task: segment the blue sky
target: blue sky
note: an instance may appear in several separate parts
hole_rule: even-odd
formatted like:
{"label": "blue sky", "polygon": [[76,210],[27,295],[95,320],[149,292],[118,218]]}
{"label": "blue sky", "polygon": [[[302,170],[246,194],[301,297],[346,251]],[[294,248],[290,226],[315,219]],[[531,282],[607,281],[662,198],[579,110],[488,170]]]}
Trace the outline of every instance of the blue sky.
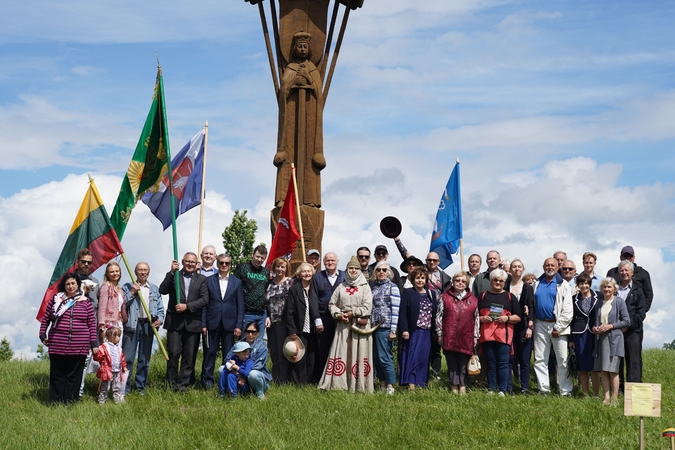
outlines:
{"label": "blue sky", "polygon": [[[528,269],[538,272],[544,258],[561,247],[577,262],[585,250],[598,252],[602,272],[616,264],[621,245],[634,244],[638,262],[651,271],[658,294],[648,320],[646,341],[653,346],[675,338],[667,327],[666,273],[675,267],[675,239],[671,230],[675,214],[675,49],[675,5],[671,2],[443,0],[366,0],[364,7],[352,13],[325,110],[325,152],[328,164],[322,175],[327,222],[323,249],[336,251],[344,263],[359,245],[393,244],[378,232],[379,219],[389,214],[402,218],[404,242],[417,254],[426,253],[437,204],[456,157],[461,158],[466,253],[499,249],[505,257],[522,257]],[[269,243],[268,216],[272,205],[275,171],[271,163],[276,145],[277,110],[257,9],[242,0],[204,1],[193,5],[175,1],[115,2],[68,0],[56,3],[40,0],[3,5],[0,21],[0,146],[4,147],[0,175],[0,267],[26,263],[36,275],[30,286],[15,286],[7,275],[0,283],[8,294],[0,302],[9,312],[0,322],[0,332],[27,356],[37,346],[37,324],[32,318],[86,188],[86,172],[93,173],[110,211],[150,105],[158,54],[163,68],[172,149],[176,153],[208,120],[210,137],[207,177],[206,241],[220,245],[219,236],[235,209],[247,209],[260,225],[258,240]],[[141,205],[135,212],[123,242],[131,260],[147,259],[153,268],[151,280],[158,283],[171,258],[170,237]],[[178,220],[181,242],[196,242],[196,210]]]}

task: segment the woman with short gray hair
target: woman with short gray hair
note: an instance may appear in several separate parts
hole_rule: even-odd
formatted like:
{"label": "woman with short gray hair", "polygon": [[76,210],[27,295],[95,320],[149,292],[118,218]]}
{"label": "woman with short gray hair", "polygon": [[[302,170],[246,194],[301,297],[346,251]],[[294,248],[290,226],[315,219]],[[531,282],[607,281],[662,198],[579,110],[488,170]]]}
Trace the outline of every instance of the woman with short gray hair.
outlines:
{"label": "woman with short gray hair", "polygon": [[595,325],[591,330],[596,336],[596,343],[594,355],[595,359],[593,371],[601,371],[602,386],[604,394],[603,403],[616,406],[618,402],[619,378],[618,374],[621,360],[625,355],[622,328],[630,326],[630,320],[625,303],[621,298],[615,295],[618,290],[618,285],[614,279],[609,277],[602,280],[600,284],[600,289],[604,297],[603,302],[595,317]]}
{"label": "woman with short gray hair", "polygon": [[376,264],[370,280],[370,284],[373,300],[373,305],[371,319],[371,324],[379,327],[373,333],[373,357],[375,369],[375,374],[380,381],[381,388],[386,390],[387,395],[393,395],[395,391],[393,386],[396,377],[393,358],[393,342],[396,338],[400,301],[400,292],[398,286],[393,281],[394,275],[387,261],[381,261]]}

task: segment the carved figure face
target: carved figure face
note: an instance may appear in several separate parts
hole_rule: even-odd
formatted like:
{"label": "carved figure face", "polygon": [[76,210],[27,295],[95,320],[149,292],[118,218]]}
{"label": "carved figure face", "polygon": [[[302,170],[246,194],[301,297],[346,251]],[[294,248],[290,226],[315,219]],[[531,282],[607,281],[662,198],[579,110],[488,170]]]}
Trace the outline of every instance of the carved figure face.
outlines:
{"label": "carved figure face", "polygon": [[295,55],[300,59],[307,59],[309,54],[309,44],[306,42],[297,42],[294,47]]}

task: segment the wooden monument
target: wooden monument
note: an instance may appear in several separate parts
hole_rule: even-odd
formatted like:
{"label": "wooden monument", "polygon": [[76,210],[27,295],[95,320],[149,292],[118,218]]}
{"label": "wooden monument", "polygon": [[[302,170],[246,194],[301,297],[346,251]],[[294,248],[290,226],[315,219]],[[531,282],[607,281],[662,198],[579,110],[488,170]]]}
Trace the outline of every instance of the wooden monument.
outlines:
{"label": "wooden monument", "polygon": [[[298,201],[306,250],[317,249],[322,253],[322,241],[324,222],[324,212],[321,208],[321,181],[320,174],[326,165],[323,149],[323,111],[347,24],[350,11],[361,7],[364,0],[334,0],[329,22],[329,11],[331,0],[268,0],[272,34],[271,40],[263,0],[244,0],[258,7],[279,110],[278,141],[273,163],[277,168],[275,204],[271,212],[271,227],[274,234],[279,214],[285,198],[291,175],[291,164],[296,167]],[[336,24],[342,8],[342,20],[330,63],[329,58]],[[292,259],[294,267],[305,259],[300,245],[296,245]]]}

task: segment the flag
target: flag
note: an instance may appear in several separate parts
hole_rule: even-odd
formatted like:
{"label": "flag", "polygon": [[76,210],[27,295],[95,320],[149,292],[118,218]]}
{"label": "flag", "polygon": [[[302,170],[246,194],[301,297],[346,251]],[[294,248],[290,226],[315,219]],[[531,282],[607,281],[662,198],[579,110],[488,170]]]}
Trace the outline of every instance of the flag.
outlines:
{"label": "flag", "polygon": [[265,266],[269,268],[275,259],[281,257],[290,260],[293,251],[300,236],[296,226],[296,205],[295,192],[293,179],[291,176],[285,200],[280,213],[276,229]]}
{"label": "flag", "polygon": [[439,255],[440,261],[439,265],[443,270],[453,263],[452,255],[459,251],[460,241],[463,237],[462,232],[461,196],[460,185],[460,176],[459,163],[456,163],[447,184],[440,201],[431,240],[430,251],[435,252]]}
{"label": "flag", "polygon": [[93,255],[92,272],[123,252],[121,245],[93,180],[91,180],[88,190],[81,205],[63,249],[59,257],[50,281],[49,286],[44,296],[36,318],[40,322],[48,303],[58,291],[58,286],[64,275],[77,269],[77,253],[84,248],[88,248]]}
{"label": "flag", "polygon": [[169,156],[168,151],[168,133],[164,108],[164,102],[163,85],[161,69],[158,68],[155,88],[151,107],[130,164],[121,186],[119,195],[110,218],[118,237],[121,241],[133,208],[146,192],[157,192],[160,187],[163,175],[167,173]]}
{"label": "flag", "polygon": [[[204,167],[204,156],[205,130],[202,129],[188,142],[172,160],[173,190],[176,200],[175,208],[177,217],[201,203],[202,178]],[[158,191],[154,193],[148,191],[141,200],[149,207],[151,211],[163,225],[164,231],[171,225],[172,221],[168,171],[163,177]]]}

